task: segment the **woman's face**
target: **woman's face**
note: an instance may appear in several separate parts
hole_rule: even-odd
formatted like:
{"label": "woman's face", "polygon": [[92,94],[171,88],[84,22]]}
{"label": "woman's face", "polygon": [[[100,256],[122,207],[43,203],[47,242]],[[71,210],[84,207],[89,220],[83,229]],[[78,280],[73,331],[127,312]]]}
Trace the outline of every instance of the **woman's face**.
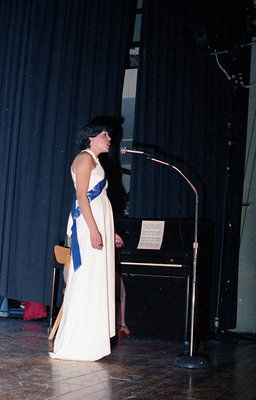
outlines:
{"label": "woman's face", "polygon": [[109,151],[109,150],[111,139],[108,133],[109,132],[103,131],[100,133],[95,137],[91,137],[90,140],[90,147],[96,154],[105,153]]}

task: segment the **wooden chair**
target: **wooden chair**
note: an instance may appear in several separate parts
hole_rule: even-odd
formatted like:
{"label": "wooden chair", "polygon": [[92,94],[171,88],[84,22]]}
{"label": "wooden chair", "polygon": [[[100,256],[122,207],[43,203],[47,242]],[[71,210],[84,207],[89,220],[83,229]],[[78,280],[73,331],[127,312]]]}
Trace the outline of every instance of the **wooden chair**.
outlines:
{"label": "wooden chair", "polygon": [[[54,247],[54,257],[58,264],[67,265],[67,271],[69,268],[70,260],[71,258],[70,249],[62,246],[57,245],[55,246]],[[53,339],[59,326],[63,311],[63,302],[62,304],[54,324],[50,332],[48,339],[51,340]],[[53,301],[54,294],[55,278],[56,269],[55,267],[53,271],[52,284],[52,298],[51,302],[50,321],[52,317]],[[51,324],[50,322],[50,326],[51,328]]]}

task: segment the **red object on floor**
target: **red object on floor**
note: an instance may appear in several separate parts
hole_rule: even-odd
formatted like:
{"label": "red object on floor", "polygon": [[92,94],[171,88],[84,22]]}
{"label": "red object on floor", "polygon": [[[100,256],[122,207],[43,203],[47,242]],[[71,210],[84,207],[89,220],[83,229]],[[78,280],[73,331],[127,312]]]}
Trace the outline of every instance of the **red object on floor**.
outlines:
{"label": "red object on floor", "polygon": [[46,306],[41,303],[33,302],[23,302],[25,305],[23,320],[29,320],[42,318],[47,317],[47,311]]}

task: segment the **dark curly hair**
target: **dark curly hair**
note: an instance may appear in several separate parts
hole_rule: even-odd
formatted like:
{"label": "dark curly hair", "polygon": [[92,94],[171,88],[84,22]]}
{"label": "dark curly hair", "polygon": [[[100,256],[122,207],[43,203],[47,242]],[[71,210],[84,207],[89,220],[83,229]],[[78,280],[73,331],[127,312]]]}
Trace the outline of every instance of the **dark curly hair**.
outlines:
{"label": "dark curly hair", "polygon": [[89,147],[90,147],[90,137],[95,137],[103,131],[105,131],[110,135],[113,130],[113,127],[111,126],[110,119],[107,117],[95,117],[92,121],[84,126],[80,131],[77,136],[77,138],[76,142],[80,150],[84,150]]}

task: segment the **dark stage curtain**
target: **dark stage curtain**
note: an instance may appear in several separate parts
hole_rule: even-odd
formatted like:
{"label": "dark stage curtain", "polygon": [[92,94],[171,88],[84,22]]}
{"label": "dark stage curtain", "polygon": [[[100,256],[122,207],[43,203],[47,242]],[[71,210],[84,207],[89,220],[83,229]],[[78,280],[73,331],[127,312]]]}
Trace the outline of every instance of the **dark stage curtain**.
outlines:
{"label": "dark stage curtain", "polygon": [[[213,285],[213,313],[215,313],[219,273],[224,259],[224,265],[221,272],[223,285],[223,297],[226,307],[221,313],[226,316],[222,326],[235,327],[239,231],[243,175],[244,146],[245,142],[247,109],[247,91],[236,84],[233,79],[229,80],[218,66],[214,56],[195,43],[195,31],[204,24],[212,38],[216,38],[217,29],[221,29],[221,41],[215,45],[230,49],[235,44],[228,42],[227,38],[235,40],[239,34],[242,41],[245,37],[243,11],[246,5],[243,1],[214,2],[191,1],[146,0],[144,4],[142,15],[142,25],[135,122],[134,147],[151,154],[178,167],[195,186],[199,195],[199,217],[213,221],[216,225],[214,248]],[[130,204],[130,216],[134,218],[193,218],[194,212],[195,196],[188,184],[173,170],[148,160],[142,156],[133,155],[132,162]],[[247,78],[249,67],[248,49],[239,49],[239,54],[230,51],[219,58],[231,75],[241,71]]]}
{"label": "dark stage curtain", "polygon": [[55,0],[49,1],[27,0],[0,0],[0,22],[1,28],[0,44],[1,48],[0,74],[1,78],[0,107],[0,167],[1,173],[0,196],[0,258],[1,262],[0,279],[1,295],[12,299],[49,303],[51,284],[51,254],[53,245],[64,239],[67,220],[73,194],[73,187],[70,175],[70,164],[76,152],[75,138],[79,129],[94,116],[107,114],[112,117],[120,117],[121,101],[126,57],[131,24],[134,17],[135,0]]}

